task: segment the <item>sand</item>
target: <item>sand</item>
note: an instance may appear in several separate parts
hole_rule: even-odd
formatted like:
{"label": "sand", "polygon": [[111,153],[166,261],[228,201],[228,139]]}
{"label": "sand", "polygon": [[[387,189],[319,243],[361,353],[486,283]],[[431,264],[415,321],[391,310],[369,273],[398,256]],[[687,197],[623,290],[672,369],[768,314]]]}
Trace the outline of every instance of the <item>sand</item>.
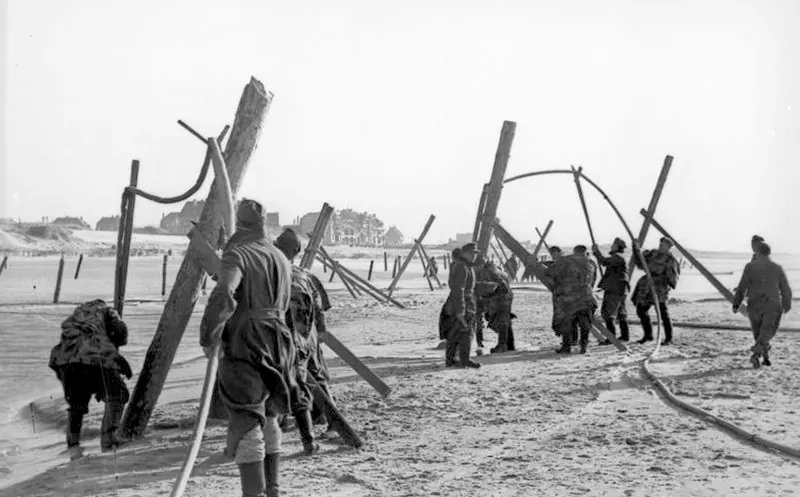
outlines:
{"label": "sand", "polygon": [[[336,305],[330,314],[330,329],[393,388],[390,397],[382,398],[328,350],[335,396],[343,412],[367,443],[361,450],[349,449],[335,437],[321,440],[322,452],[312,457],[299,457],[301,447],[296,431],[286,432],[281,474],[284,496],[386,496],[675,495],[718,496],[789,495],[800,493],[800,467],[797,462],[738,441],[703,421],[664,403],[643,377],[639,363],[653,345],[632,345],[630,356],[591,342],[589,354],[562,357],[553,352],[558,340],[549,329],[550,299],[545,292],[517,291],[516,300],[518,352],[480,357],[481,370],[445,370],[437,339],[436,318],[445,292],[402,292],[399,298],[411,308],[405,311],[334,292]],[[168,495],[187,448],[205,366],[191,325],[181,349],[186,359],[174,367],[146,437],[113,454],[99,454],[97,430],[101,408],[95,405],[88,420],[87,458],[73,463],[60,454],[62,435],[47,420],[56,420],[63,406],[58,399],[37,401],[42,430],[50,430],[51,442],[7,458],[10,465],[0,483],[2,496],[137,496]],[[800,448],[800,410],[797,347],[800,333],[780,333],[774,343],[774,367],[753,370],[747,362],[751,338],[748,332],[675,329],[675,345],[665,349],[651,367],[680,397],[771,439]],[[222,455],[225,427],[212,423],[207,432],[186,496],[206,497],[240,496],[236,466]],[[672,315],[682,321],[714,323],[733,317],[725,303],[675,304]],[[151,311],[136,323],[143,330],[156,323]],[[789,314],[784,324],[796,327],[799,320]],[[640,336],[638,324],[632,325],[633,338]],[[494,342],[495,334],[487,333],[487,344]]]}

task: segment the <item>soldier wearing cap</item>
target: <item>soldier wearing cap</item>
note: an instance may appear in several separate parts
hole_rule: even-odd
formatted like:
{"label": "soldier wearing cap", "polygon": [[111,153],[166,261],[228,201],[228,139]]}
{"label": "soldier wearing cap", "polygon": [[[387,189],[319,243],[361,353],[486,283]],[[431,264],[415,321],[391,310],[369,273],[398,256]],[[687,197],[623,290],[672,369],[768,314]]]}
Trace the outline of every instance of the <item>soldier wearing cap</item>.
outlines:
{"label": "soldier wearing cap", "polygon": [[[626,261],[621,255],[627,247],[625,241],[616,237],[612,243],[608,258],[603,256],[597,245],[592,245],[592,251],[598,262],[606,270],[597,287],[605,292],[601,306],[601,315],[608,330],[612,335],[616,335],[614,321],[616,317],[620,328],[620,340],[629,341],[629,331],[625,306],[625,301],[629,286]],[[611,345],[611,340],[606,340],[600,345]]]}
{"label": "soldier wearing cap", "polygon": [[[445,363],[446,367],[479,368],[480,364],[470,361],[471,337],[475,323],[476,313],[474,264],[478,253],[476,243],[471,242],[462,246],[452,264],[449,275],[448,283],[450,293],[444,305],[440,319],[440,326],[446,334],[447,346],[446,344]],[[458,365],[455,361],[457,352],[459,359]]]}
{"label": "soldier wearing cap", "polygon": [[[662,321],[664,326],[665,338],[661,345],[670,345],[672,341],[672,326],[667,305],[670,290],[676,287],[680,273],[680,265],[670,251],[674,243],[669,237],[662,237],[658,249],[641,252],[653,280]],[[640,318],[644,336],[637,343],[642,344],[652,340],[652,324],[648,313],[650,308],[655,304],[650,286],[646,274],[637,281],[631,300],[636,306],[637,316]],[[634,260],[637,267],[643,269],[639,255],[639,249],[638,244],[634,242],[633,248],[635,256]]]}
{"label": "soldier wearing cap", "polygon": [[751,239],[751,248],[753,253],[751,261],[754,261],[758,256],[758,246],[766,241],[765,239],[759,235],[753,235]]}
{"label": "soldier wearing cap", "polygon": [[770,342],[777,332],[780,324],[782,313],[786,313],[791,309],[792,297],[792,292],[785,273],[782,267],[770,259],[771,249],[767,243],[759,242],[756,247],[757,257],[745,266],[743,273],[735,294],[733,304],[733,312],[737,313],[745,295],[748,299],[748,317],[750,321],[755,343],[752,349],[751,362],[755,368],[759,368],[763,357],[763,365],[770,366],[769,351],[771,347]]}
{"label": "soldier wearing cap", "polygon": [[[292,264],[292,283],[290,305],[286,313],[286,323],[293,332],[296,353],[295,360],[295,368],[298,388],[292,392],[292,409],[305,454],[310,455],[319,450],[319,446],[314,442],[312,414],[316,414],[318,418],[324,417],[324,413],[313,412],[315,384],[332,400],[329,385],[330,378],[319,338],[327,332],[325,314],[330,307],[326,292],[321,282],[310,272]],[[292,262],[301,249],[300,240],[292,229],[287,228],[276,238],[274,245]]]}

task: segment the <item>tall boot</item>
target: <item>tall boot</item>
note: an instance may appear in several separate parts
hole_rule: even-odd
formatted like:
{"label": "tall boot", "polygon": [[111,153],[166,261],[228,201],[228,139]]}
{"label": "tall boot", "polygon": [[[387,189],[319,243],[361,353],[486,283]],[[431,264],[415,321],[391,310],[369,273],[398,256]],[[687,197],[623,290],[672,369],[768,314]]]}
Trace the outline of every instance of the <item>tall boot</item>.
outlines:
{"label": "tall boot", "polygon": [[106,402],[104,414],[101,426],[101,452],[107,452],[113,450],[124,443],[116,436],[116,432],[119,426],[124,409],[124,404],[116,402]]}
{"label": "tall boot", "polygon": [[469,359],[471,346],[471,335],[468,333],[461,333],[458,339],[458,350],[460,363],[460,367],[465,368],[481,368],[480,364]]}
{"label": "tall boot", "polygon": [[265,478],[265,463],[258,461],[255,462],[238,464],[240,474],[242,490],[242,497],[263,497],[266,485]]}
{"label": "tall boot", "polygon": [[304,409],[295,413],[295,419],[303,446],[305,456],[306,455],[311,455],[319,450],[319,445],[314,442],[313,428],[310,410]]}
{"label": "tall boot", "polygon": [[457,341],[455,337],[448,337],[446,345],[445,356],[445,367],[453,367],[456,365],[455,358],[458,345]]}
{"label": "tall boot", "polygon": [[507,350],[510,351],[515,351],[516,349],[515,345],[515,341],[512,322],[510,320],[508,325],[507,342]]}
{"label": "tall boot", "polygon": [[263,462],[263,467],[265,478],[266,497],[279,497],[279,463],[280,453],[272,453],[266,455]]}
{"label": "tall boot", "polygon": [[71,460],[75,460],[83,456],[83,450],[80,444],[82,424],[84,413],[72,409],[68,409],[68,422],[66,438],[67,444],[67,449]]}
{"label": "tall boot", "polygon": [[640,319],[643,332],[643,338],[636,342],[642,344],[653,340],[653,334],[652,324],[649,316],[646,310],[638,310],[637,308],[637,313]]}
{"label": "tall boot", "polygon": [[627,321],[628,320],[624,317],[619,318],[620,338],[618,338],[622,341],[629,341],[629,329]]}

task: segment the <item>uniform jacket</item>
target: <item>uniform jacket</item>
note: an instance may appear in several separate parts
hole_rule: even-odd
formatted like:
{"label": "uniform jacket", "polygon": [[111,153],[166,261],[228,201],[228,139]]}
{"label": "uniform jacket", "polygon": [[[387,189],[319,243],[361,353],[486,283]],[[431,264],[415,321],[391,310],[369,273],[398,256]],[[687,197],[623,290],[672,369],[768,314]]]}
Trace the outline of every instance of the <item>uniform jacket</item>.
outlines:
{"label": "uniform jacket", "polygon": [[791,309],[792,292],[783,268],[778,264],[774,262],[767,256],[760,256],[751,262],[746,264],[734,297],[734,306],[740,305],[746,295],[748,299],[748,306],[755,309],[771,306],[779,306],[785,312]]}
{"label": "uniform jacket", "polygon": [[599,288],[603,290],[608,294],[623,295],[627,293],[629,286],[626,261],[617,253],[605,257],[599,250],[594,250],[593,252],[601,267],[606,267],[606,270],[598,285]]}
{"label": "uniform jacket", "polygon": [[[672,254],[668,252],[662,252],[658,250],[648,250],[641,253],[652,276],[658,298],[660,303],[666,303],[668,299],[669,291],[676,287],[680,274],[680,267],[678,262]],[[652,297],[652,293],[650,289],[645,275],[638,280],[633,294],[632,301],[637,305],[643,305],[654,304]],[[634,259],[636,266],[643,270],[639,257],[635,255]]]}

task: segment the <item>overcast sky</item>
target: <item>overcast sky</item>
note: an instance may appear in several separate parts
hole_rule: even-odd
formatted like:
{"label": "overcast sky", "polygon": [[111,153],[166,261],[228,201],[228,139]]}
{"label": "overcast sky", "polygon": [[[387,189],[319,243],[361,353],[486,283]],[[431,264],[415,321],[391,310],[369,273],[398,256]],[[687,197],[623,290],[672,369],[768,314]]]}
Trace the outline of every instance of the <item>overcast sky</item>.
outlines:
{"label": "overcast sky", "polygon": [[[328,202],[337,207],[373,212],[411,238],[421,230],[429,214],[438,216],[428,238],[432,243],[472,229],[480,191],[489,177],[503,120],[516,121],[517,127],[507,174],[580,165],[616,202],[636,233],[665,155],[676,157],[656,218],[682,243],[696,248],[747,251],[751,234],[763,234],[777,251],[794,251],[800,243],[796,220],[800,150],[800,3],[795,0],[636,1],[632,0],[517,1],[291,2],[242,1],[142,2],[11,0],[5,21],[5,140],[0,208],[9,217],[37,220],[42,216],[80,215],[93,224],[99,217],[118,213],[121,190],[128,180],[131,158],[141,160],[140,187],[157,194],[173,195],[185,190],[195,180],[205,149],[174,122],[181,118],[209,136],[233,120],[240,93],[252,74],[276,95],[240,196],[254,197],[280,213],[283,224]],[[588,242],[588,233],[572,179],[566,175],[513,182],[505,188],[498,216],[518,239],[534,238],[534,228],[554,219],[551,241],[565,245]],[[624,233],[600,195],[586,191],[594,229],[601,244]],[[140,200],[135,224],[157,224],[165,207]]]}

